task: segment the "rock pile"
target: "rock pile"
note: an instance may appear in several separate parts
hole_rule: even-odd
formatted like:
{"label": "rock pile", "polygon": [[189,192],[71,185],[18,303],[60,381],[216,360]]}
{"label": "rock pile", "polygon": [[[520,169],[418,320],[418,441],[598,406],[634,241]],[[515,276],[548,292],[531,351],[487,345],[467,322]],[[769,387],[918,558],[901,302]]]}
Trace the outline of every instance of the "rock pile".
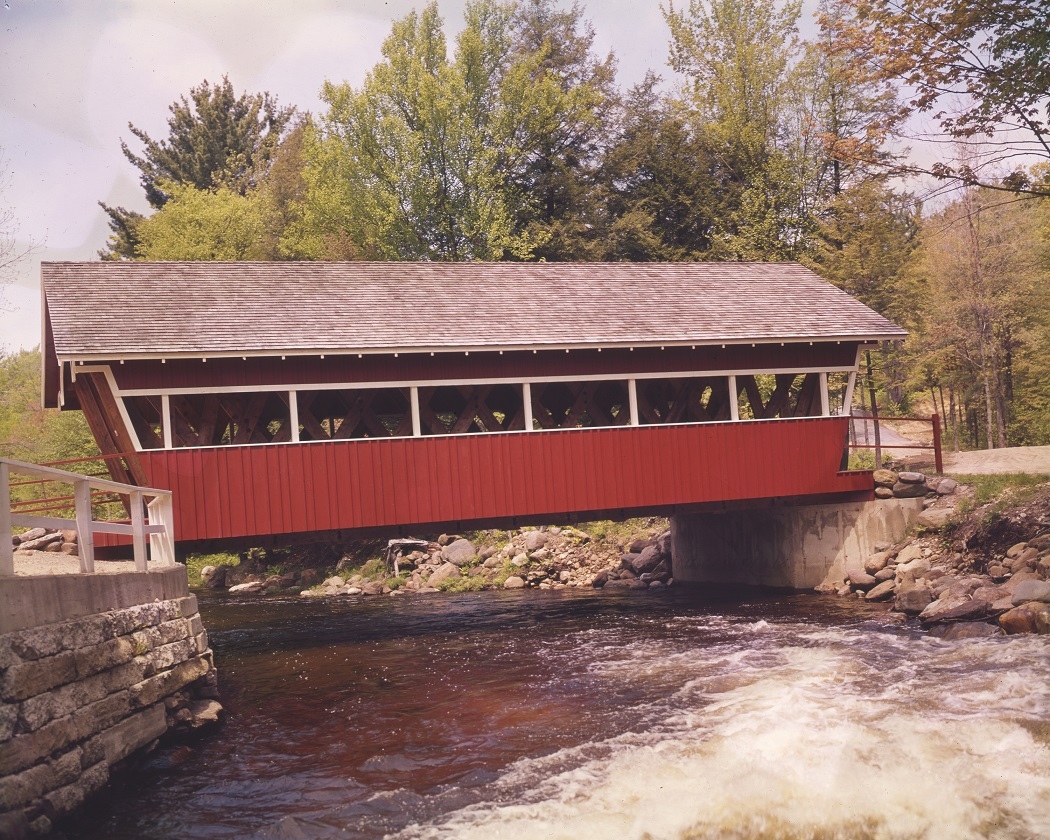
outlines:
{"label": "rock pile", "polygon": [[444,591],[475,591],[485,589],[555,589],[590,586],[657,588],[671,583],[670,538],[666,519],[649,519],[617,527],[615,533],[606,535],[600,527],[595,535],[574,527],[523,528],[513,532],[488,531],[473,535],[473,540],[459,535],[442,535],[435,540],[390,540],[384,561],[375,558],[376,550],[365,556],[374,558],[364,563],[361,552],[347,554],[340,560],[330,559],[306,568],[275,573],[273,561],[265,552],[248,552],[237,566],[207,566],[200,572],[206,587],[238,593],[298,593],[305,597],[398,595]]}
{"label": "rock pile", "polygon": [[949,496],[956,492],[958,484],[954,479],[947,477],[928,476],[920,472],[906,471],[898,472],[888,469],[879,469],[874,471],[875,495],[877,499],[902,498],[917,498],[929,495],[940,496]]}
{"label": "rock pile", "polygon": [[609,587],[624,587],[634,589],[658,589],[673,584],[671,556],[671,534],[668,530],[648,540],[639,539],[631,544],[627,553],[622,554],[618,568],[604,570],[595,577],[591,585],[596,588]]}
{"label": "rock pile", "polygon": [[[949,545],[938,531],[946,526],[955,513],[955,507],[930,507],[920,515],[918,525],[935,533],[906,540],[894,546],[877,546],[877,551],[862,561],[854,557],[845,563],[845,578],[837,591],[840,596],[853,595],[871,602],[890,602],[893,610],[916,618],[936,635],[948,638],[1024,633],[1050,633],[1050,533],[1043,525],[1032,523],[1037,530],[1029,539],[1013,544],[1005,552],[988,555],[970,553],[964,540]],[[891,491],[897,494],[899,487],[924,487],[927,493],[937,494],[945,479],[935,484],[924,477],[924,481],[897,481]]]}
{"label": "rock pile", "polygon": [[59,553],[74,556],[78,555],[78,540],[76,530],[62,530],[39,528],[34,528],[21,534],[13,535],[12,541],[15,551],[41,551]]}

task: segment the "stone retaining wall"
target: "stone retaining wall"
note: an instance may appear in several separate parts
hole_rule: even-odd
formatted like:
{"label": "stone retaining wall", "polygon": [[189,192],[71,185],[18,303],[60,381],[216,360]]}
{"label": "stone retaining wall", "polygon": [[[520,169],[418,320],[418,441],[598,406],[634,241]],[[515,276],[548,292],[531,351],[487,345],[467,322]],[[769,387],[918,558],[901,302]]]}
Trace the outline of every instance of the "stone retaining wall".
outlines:
{"label": "stone retaining wall", "polygon": [[[69,813],[108,783],[111,767],[176,727],[188,728],[216,718],[220,707],[214,702],[216,677],[209,642],[198,612],[196,597],[187,593],[184,566],[160,572],[91,576],[64,576],[64,581],[42,578],[4,579],[0,596],[0,610],[16,589],[46,592],[75,580],[89,596],[80,606],[104,595],[114,608],[2,633],[0,637],[0,836],[13,838],[49,831],[56,820]],[[146,601],[145,593],[171,588],[180,574],[182,583],[172,597]],[[53,611],[61,612],[61,604],[52,604]]]}

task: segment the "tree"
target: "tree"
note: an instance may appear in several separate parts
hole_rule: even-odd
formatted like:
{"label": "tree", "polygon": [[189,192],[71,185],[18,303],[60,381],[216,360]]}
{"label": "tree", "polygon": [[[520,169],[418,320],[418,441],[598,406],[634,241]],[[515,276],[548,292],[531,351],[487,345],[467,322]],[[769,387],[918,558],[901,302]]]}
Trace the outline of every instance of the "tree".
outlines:
{"label": "tree", "polygon": [[[140,182],[151,207],[159,210],[172,198],[172,187],[186,185],[201,191],[225,189],[243,196],[254,188],[268,169],[294,111],[292,107],[280,108],[269,93],[236,95],[228,78],[224,76],[222,82],[212,85],[206,80],[169,106],[168,137],[158,141],[129,122],[129,129],[144,146],[142,154],[135,154],[123,140],[121,146],[124,155],[140,172]],[[110,218],[111,237],[107,249],[99,253],[103,259],[128,259],[137,256],[137,230],[144,216],[133,211],[101,204]]]}
{"label": "tree", "polygon": [[1020,394],[1043,391],[1041,365],[1031,365],[1034,355],[1046,360],[1048,298],[1045,237],[1046,210],[1040,201],[1009,199],[994,191],[968,187],[958,200],[925,222],[915,271],[925,290],[919,361],[928,363],[932,379],[944,378],[961,396],[975,444],[980,436],[989,448],[1009,445],[1016,422],[1014,407]]}
{"label": "tree", "polygon": [[619,99],[615,84],[616,60],[611,52],[602,59],[593,54],[595,31],[576,1],[567,11],[558,9],[554,0],[520,0],[511,18],[512,57],[519,67],[527,67],[537,94],[535,111],[510,178],[516,190],[534,200],[519,204],[517,228],[530,231],[530,238],[537,242],[535,257],[548,260],[582,259],[593,253],[600,237],[600,165],[608,147],[612,113]]}
{"label": "tree", "polygon": [[267,255],[262,250],[264,230],[264,211],[256,194],[241,195],[226,187],[206,191],[189,185],[171,185],[162,181],[157,185],[163,189],[169,198],[163,208],[139,223],[137,230],[136,258],[151,260],[180,260],[200,261],[264,259]]}
{"label": "tree", "polygon": [[662,10],[671,31],[670,65],[687,78],[682,105],[709,148],[721,159],[740,187],[738,204],[720,216],[714,238],[724,257],[748,259],[781,259],[797,257],[801,238],[799,187],[783,148],[785,105],[791,67],[798,52],[797,24],[801,3],[791,0],[778,11],[773,0],[689,0],[688,9],[678,11],[671,2]]}
{"label": "tree", "polygon": [[515,55],[510,35],[512,6],[490,0],[468,4],[465,24],[450,60],[435,2],[395,23],[383,47],[383,60],[372,69],[361,88],[326,83],[322,96],[330,108],[310,134],[304,151],[306,191],[299,220],[286,237],[286,248],[299,255],[429,260],[526,259],[533,255],[543,231],[528,230],[517,221],[529,215],[529,204],[538,198],[525,192],[511,174],[521,171],[538,134],[564,111],[575,106],[554,75],[540,71],[541,57]]}
{"label": "tree", "polygon": [[[1031,181],[1027,171],[1013,164],[1021,155],[1036,155],[1050,160],[1050,45],[1050,6],[1042,0],[847,0],[856,13],[850,40],[871,45],[869,67],[883,80],[897,80],[913,92],[908,103],[911,112],[931,114],[949,136],[973,144],[974,152],[964,164],[940,161],[925,170],[913,165],[911,169],[972,185],[979,184],[1007,190],[1050,195],[1050,184]],[[1002,167],[1015,168],[1003,179]]]}

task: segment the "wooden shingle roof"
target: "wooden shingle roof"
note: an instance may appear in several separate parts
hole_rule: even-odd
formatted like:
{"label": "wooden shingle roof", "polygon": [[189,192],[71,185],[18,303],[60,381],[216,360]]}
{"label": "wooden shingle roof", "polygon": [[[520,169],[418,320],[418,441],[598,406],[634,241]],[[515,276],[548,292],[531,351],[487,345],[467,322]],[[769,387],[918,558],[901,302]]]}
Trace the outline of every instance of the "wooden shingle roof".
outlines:
{"label": "wooden shingle roof", "polygon": [[65,359],[92,359],[359,352],[403,352],[816,341],[867,341],[904,338],[906,332],[806,268],[793,263],[561,263],[84,262],[42,264],[42,276],[55,353]]}

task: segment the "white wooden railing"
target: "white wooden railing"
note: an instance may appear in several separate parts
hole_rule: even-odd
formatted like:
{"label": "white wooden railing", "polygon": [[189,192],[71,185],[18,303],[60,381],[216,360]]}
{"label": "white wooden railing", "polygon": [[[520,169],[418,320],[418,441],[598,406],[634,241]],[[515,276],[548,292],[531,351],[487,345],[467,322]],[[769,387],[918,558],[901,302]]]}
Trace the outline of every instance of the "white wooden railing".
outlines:
{"label": "white wooden railing", "polygon": [[[17,526],[71,529],[77,530],[80,572],[94,573],[94,535],[98,533],[131,535],[137,571],[147,571],[147,537],[149,545],[149,558],[155,566],[169,566],[175,564],[172,495],[170,490],[139,487],[0,457],[0,576],[14,576],[13,528]],[[12,510],[11,479],[12,474],[72,485],[75,519],[16,512]],[[94,520],[92,510],[92,489],[129,497],[130,523]]]}

